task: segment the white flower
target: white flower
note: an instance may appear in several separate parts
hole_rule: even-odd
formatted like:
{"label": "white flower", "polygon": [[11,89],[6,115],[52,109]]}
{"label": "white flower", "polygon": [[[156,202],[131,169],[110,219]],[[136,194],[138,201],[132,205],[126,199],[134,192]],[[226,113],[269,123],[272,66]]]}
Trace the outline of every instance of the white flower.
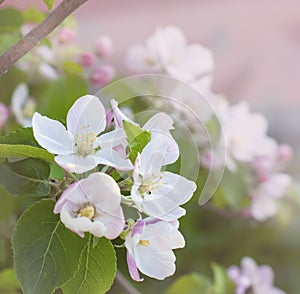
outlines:
{"label": "white flower", "polygon": [[197,43],[188,44],[183,33],[179,28],[173,26],[169,26],[165,28],[157,28],[156,32],[147,40],[145,45],[137,45],[132,47],[129,51],[126,60],[126,64],[128,68],[138,73],[166,73],[175,77],[190,81],[194,81],[199,77],[212,71],[214,67],[214,63],[212,53],[206,48]]}
{"label": "white flower", "polygon": [[60,217],[65,226],[80,236],[84,238],[84,232],[89,232],[98,237],[104,237],[111,239],[117,238],[123,230],[125,222],[122,209],[120,205],[121,199],[121,195],[119,187],[112,177],[103,173],[93,173],[87,178],[74,183],[67,189],[63,193],[55,206],[54,213],[60,213]]}
{"label": "white flower", "polygon": [[179,223],[178,221],[168,222],[150,218],[142,220],[138,220],[131,232],[126,235],[125,244],[127,251],[127,260],[130,276],[136,281],[140,281],[144,280],[140,278],[138,270],[147,276],[161,280],[174,274],[175,270],[175,263],[176,257],[171,249],[182,248],[186,245],[184,239],[178,229]]}
{"label": "white flower", "polygon": [[72,172],[81,173],[88,171],[94,168],[99,164],[109,165],[121,170],[129,170],[133,168],[132,164],[128,159],[124,159],[120,154],[112,148],[118,145],[127,138],[124,130],[120,129],[98,136],[106,128],[106,116],[104,108],[98,97],[90,95],[86,95],[77,100],[70,109],[67,115],[67,131],[63,124],[55,120],[50,119],[37,113],[34,114],[32,124],[35,138],[40,145],[51,153],[56,154],[55,161],[61,166],[67,170]]}
{"label": "white flower", "polygon": [[150,141],[145,147],[140,155],[137,157],[133,174],[134,183],[131,192],[131,196],[138,209],[150,216],[165,220],[173,220],[177,219],[185,214],[185,209],[178,207],[189,201],[196,189],[195,183],[179,175],[170,172],[162,171],[162,167],[176,161],[178,157],[178,147],[175,141],[170,135],[163,133],[152,133],[152,137]]}
{"label": "white flower", "polygon": [[269,265],[264,265],[258,266],[252,258],[248,257],[244,257],[241,262],[241,270],[236,266],[231,266],[227,271],[229,276],[236,286],[236,294],[246,294],[249,289],[252,294],[285,294],[285,292],[273,286],[274,280],[274,274],[272,269]]}
{"label": "white flower", "polygon": [[225,139],[227,159],[227,167],[231,170],[237,169],[233,160],[249,163],[253,161],[255,157],[260,155],[261,151],[268,142],[267,129],[267,121],[264,116],[258,113],[251,113],[248,105],[245,101],[231,106],[226,103],[221,103],[218,101],[215,105],[217,110]]}
{"label": "white flower", "polygon": [[24,127],[30,127],[32,124],[32,117],[35,111],[36,107],[36,103],[33,98],[29,96],[29,92],[28,88],[26,84],[22,83],[23,84],[18,85],[14,91],[12,95],[12,99],[11,101],[12,107],[12,111],[15,116],[17,122]]}
{"label": "white flower", "polygon": [[291,178],[289,175],[282,173],[273,173],[266,179],[260,183],[256,189],[252,192],[251,199],[251,203],[250,212],[253,218],[259,221],[263,221],[270,217],[277,215],[278,209],[277,200],[283,197],[285,193],[287,188],[291,182]]}

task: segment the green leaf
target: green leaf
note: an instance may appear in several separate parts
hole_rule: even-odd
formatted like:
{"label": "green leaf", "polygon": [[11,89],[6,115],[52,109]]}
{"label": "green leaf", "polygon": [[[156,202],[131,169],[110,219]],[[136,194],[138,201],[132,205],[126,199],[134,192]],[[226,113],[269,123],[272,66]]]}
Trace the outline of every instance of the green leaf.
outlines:
{"label": "green leaf", "polygon": [[70,61],[65,61],[63,64],[63,68],[66,73],[71,74],[81,75],[83,73],[83,69],[81,65],[80,67],[80,64]]}
{"label": "green leaf", "polygon": [[247,182],[247,172],[239,167],[239,172],[232,173],[226,170],[225,171],[220,185],[220,189],[224,197],[229,205],[233,208],[239,210],[249,206],[250,199],[249,196],[249,185]]}
{"label": "green leaf", "polygon": [[195,273],[191,274],[185,275],[178,279],[169,287],[165,293],[166,294],[180,294],[184,293],[195,294],[212,294],[212,284],[210,280],[206,277],[202,275]]}
{"label": "green leaf", "polygon": [[0,164],[0,184],[10,193],[17,196],[31,195],[36,196],[46,196],[50,194],[50,185],[48,180],[50,172],[50,168],[48,164],[43,161],[36,159],[29,158],[23,160],[12,162],[5,161]]}
{"label": "green leaf", "polygon": [[134,124],[127,121],[123,121],[123,127],[126,133],[130,149],[129,158],[133,164],[139,152],[140,154],[144,148],[149,142],[151,138],[151,133],[148,131],[144,130],[138,126]]}
{"label": "green leaf", "polygon": [[41,159],[50,162],[54,162],[54,155],[45,150],[41,148],[31,146],[27,145],[20,145],[22,144],[16,145],[4,144],[0,144],[0,157],[15,157],[19,158],[28,157]]}
{"label": "green leaf", "polygon": [[10,32],[12,33],[1,34],[0,37],[0,55],[1,55],[8,49],[13,45],[18,42],[21,37],[22,36],[18,33]]}
{"label": "green leaf", "polygon": [[43,21],[46,15],[39,10],[33,6],[32,6],[27,9],[23,11],[24,22],[25,21],[27,23],[31,22],[35,23],[39,23]]}
{"label": "green leaf", "polygon": [[54,119],[60,119],[65,120],[66,116],[69,109],[76,100],[81,96],[87,94],[88,90],[85,82],[82,77],[77,75],[67,74],[65,78],[54,81],[47,90],[42,96],[39,102],[39,112],[50,117]]}
{"label": "green leaf", "polygon": [[12,196],[12,195],[5,190],[5,188],[0,185],[0,203],[2,203],[2,205],[0,205],[0,222],[7,219],[16,212],[15,211],[15,210],[17,206],[17,198],[13,197]]}
{"label": "green leaf", "polygon": [[33,134],[32,128],[22,128],[20,129],[19,129],[15,132],[13,132],[5,136],[0,136],[0,144],[16,144],[29,145],[37,147],[39,147],[39,146],[34,137]]}
{"label": "green leaf", "polygon": [[13,31],[16,30],[22,26],[24,22],[23,17],[21,12],[11,7],[5,7],[7,8],[0,9],[0,33]]}
{"label": "green leaf", "polygon": [[43,199],[30,207],[21,217],[18,222],[12,237],[12,245],[14,253],[14,264],[18,279],[25,294],[49,294],[66,282],[77,272],[81,254],[86,244],[87,240],[81,238],[67,229],[61,222],[59,216],[53,213],[54,206],[55,202],[50,199]]}
{"label": "green leaf", "polygon": [[10,268],[9,268],[0,272],[0,293],[14,293],[14,291],[20,288],[20,284],[18,280],[17,279],[14,269]]}
{"label": "green leaf", "polygon": [[47,6],[49,10],[51,10],[53,6],[55,1],[53,0],[43,0],[43,1]]}
{"label": "green leaf", "polygon": [[90,240],[88,244],[83,252],[79,270],[77,274],[62,287],[64,293],[69,294],[95,294],[106,293],[110,289],[114,279],[116,271],[116,258],[115,251],[110,241],[104,238],[104,237],[100,239],[95,247],[93,247],[93,239],[90,235]]}
{"label": "green leaf", "polygon": [[211,267],[212,267],[214,275],[214,281],[213,290],[213,294],[234,294],[234,285],[232,281],[229,278],[227,274],[226,269],[219,265],[215,263],[212,263]]}

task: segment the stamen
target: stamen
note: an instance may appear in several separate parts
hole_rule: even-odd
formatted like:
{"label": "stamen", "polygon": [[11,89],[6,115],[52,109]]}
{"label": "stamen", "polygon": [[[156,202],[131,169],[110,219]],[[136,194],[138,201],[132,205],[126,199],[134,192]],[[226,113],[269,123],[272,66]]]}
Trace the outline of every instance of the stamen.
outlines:
{"label": "stamen", "polygon": [[85,156],[91,154],[94,149],[94,144],[96,140],[96,135],[94,132],[90,132],[86,134],[77,134],[75,138],[75,142],[76,152],[78,155]]}
{"label": "stamen", "polygon": [[91,221],[95,216],[95,208],[92,206],[88,204],[89,205],[87,205],[83,208],[80,210],[79,211],[77,215],[79,217],[84,217],[82,216],[89,218]]}
{"label": "stamen", "polygon": [[150,245],[150,241],[148,240],[140,240],[139,243],[139,245],[144,246],[149,246]]}

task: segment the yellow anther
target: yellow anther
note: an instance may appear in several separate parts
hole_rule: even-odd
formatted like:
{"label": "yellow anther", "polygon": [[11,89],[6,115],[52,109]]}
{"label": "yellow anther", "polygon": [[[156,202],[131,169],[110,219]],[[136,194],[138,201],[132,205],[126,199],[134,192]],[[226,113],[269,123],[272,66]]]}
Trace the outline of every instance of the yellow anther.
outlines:
{"label": "yellow anther", "polygon": [[82,216],[89,218],[91,221],[95,216],[95,208],[92,206],[89,205],[85,207],[80,210],[79,211],[77,216],[80,217],[84,217]]}
{"label": "yellow anther", "polygon": [[149,246],[150,245],[150,241],[148,240],[140,240],[139,243],[139,245],[144,246]]}

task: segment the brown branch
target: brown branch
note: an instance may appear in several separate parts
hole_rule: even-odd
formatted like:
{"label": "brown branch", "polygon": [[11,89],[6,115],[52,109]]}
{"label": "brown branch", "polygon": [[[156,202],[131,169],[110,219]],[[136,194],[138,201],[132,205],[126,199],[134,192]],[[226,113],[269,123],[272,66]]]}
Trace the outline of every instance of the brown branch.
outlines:
{"label": "brown branch", "polygon": [[4,1],[6,0],[0,0],[0,6]]}
{"label": "brown branch", "polygon": [[122,288],[126,290],[128,294],[142,294],[137,290],[132,286],[132,285],[123,275],[120,271],[117,271],[116,277],[116,281]]}
{"label": "brown branch", "polygon": [[7,50],[0,58],[0,76],[7,72],[8,69],[13,65],[22,57],[37,45],[40,41],[46,37],[74,11],[89,0],[63,0],[55,9],[50,12],[43,22],[38,25],[18,42]]}

